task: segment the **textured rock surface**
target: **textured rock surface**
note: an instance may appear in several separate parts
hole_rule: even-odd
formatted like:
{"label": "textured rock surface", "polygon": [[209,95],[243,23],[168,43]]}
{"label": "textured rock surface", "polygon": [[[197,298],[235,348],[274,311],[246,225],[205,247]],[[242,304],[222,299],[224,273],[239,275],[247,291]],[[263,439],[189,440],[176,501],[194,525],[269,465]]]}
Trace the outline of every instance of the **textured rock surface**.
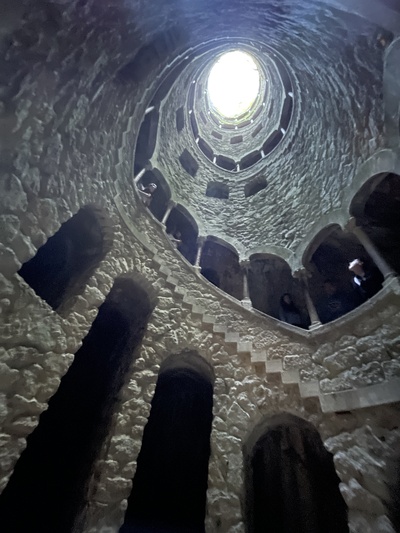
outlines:
{"label": "textured rock surface", "polygon": [[[322,392],[363,388],[399,376],[399,295],[389,294],[371,309],[360,309],[356,318],[315,334],[294,331],[272,319],[248,311],[203,280],[172,247],[159,225],[137,202],[132,182],[132,158],[140,122],[163,70],[174,58],[207,39],[230,34],[229,17],[236,21],[243,2],[234,2],[226,9],[216,9],[213,2],[187,4],[183,13],[178,3],[100,2],[32,2],[28,0],[13,5],[1,25],[0,126],[3,150],[0,165],[0,268],[0,339],[0,490],[5,486],[32,430],[70,365],[116,277],[128,273],[142,273],[158,297],[138,358],[127,375],[112,430],[97,464],[87,513],[86,532],[116,532],[123,517],[160,364],[169,354],[187,348],[195,349],[213,365],[216,377],[207,513],[207,532],[243,533],[241,506],[243,492],[242,445],[252,428],[264,417],[287,410],[315,424],[332,452],[348,506],[352,532],[389,532],[391,527],[387,514],[386,470],[399,436],[393,421],[400,420],[395,407],[373,407],[347,415],[322,414],[316,398],[301,398],[298,382],[320,382]],[[243,184],[232,183],[231,205],[204,197],[205,185],[213,171],[201,165],[195,179],[178,180],[174,164],[188,141],[184,133],[164,136],[156,157],[182,201],[198,214],[204,231],[216,234],[223,227],[225,238],[233,240],[242,254],[252,247],[271,243],[296,250],[313,220],[340,207],[346,196],[345,191],[360,164],[383,144],[381,87],[382,53],[372,37],[377,27],[345,16],[330,8],[325,10],[316,2],[302,8],[291,2],[298,30],[279,11],[270,28],[251,4],[237,31],[265,34],[294,57],[292,64],[301,92],[296,96],[300,114],[308,119],[296,125],[294,139],[272,157],[265,171],[270,187],[241,203]],[[52,310],[17,274],[19,267],[80,208],[94,203],[108,215],[114,232],[113,246],[63,316]],[[170,50],[159,50],[155,61],[135,79],[120,75],[139,49],[176,21],[189,31]],[[160,132],[182,104],[182,87],[179,82],[169,95]],[[253,363],[250,356],[250,351],[265,352],[264,361]],[[326,27],[327,38],[319,47],[319,26]],[[296,38],[282,40],[288,25]],[[360,32],[349,32],[349,22],[356,22]],[[323,63],[324,81],[315,74]],[[296,377],[285,382],[284,371]],[[277,200],[283,206],[276,217]]]}

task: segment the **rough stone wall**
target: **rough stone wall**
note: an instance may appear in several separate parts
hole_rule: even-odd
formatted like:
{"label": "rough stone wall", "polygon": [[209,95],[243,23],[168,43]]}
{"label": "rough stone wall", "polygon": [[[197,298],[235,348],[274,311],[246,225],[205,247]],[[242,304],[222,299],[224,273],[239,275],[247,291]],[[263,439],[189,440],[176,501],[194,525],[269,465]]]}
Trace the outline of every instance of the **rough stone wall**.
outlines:
{"label": "rough stone wall", "polygon": [[[258,246],[279,245],[295,251],[309,228],[309,221],[341,207],[343,192],[350,183],[359,166],[376,150],[384,145],[383,132],[382,76],[384,51],[376,40],[379,28],[364,23],[351,16],[325,10],[315,15],[297,14],[304,25],[301,36],[291,32],[289,41],[282,35],[282,41],[270,37],[262,19],[256,37],[261,40],[265,39],[285,55],[295,81],[294,94],[295,118],[289,128],[288,137],[265,161],[238,176],[218,169],[207,160],[195,145],[188,120],[179,135],[173,127],[170,134],[159,139],[157,163],[174,190],[176,199],[188,208],[203,227],[203,233],[226,237],[236,247],[242,256],[247,257],[249,250]],[[161,133],[174,123],[174,111],[185,102],[184,80],[178,82],[165,102],[160,128]],[[267,177],[268,187],[253,199],[243,199],[243,180],[248,176],[254,176],[254,169]],[[205,196],[207,181],[220,179],[230,184],[230,202],[218,203]],[[198,161],[200,168],[194,179],[177,169],[178,155],[187,148]],[[300,207],[305,218],[297,216]],[[279,217],[275,211],[279,204]]]}
{"label": "rough stone wall", "polygon": [[377,532],[394,533],[395,529],[388,516],[388,508],[392,512],[390,501],[393,501],[394,491],[395,473],[398,468],[398,453],[400,441],[400,434],[397,424],[400,412],[395,407],[369,411],[361,413],[367,422],[361,425],[356,422],[357,415],[342,415],[338,425],[342,426],[338,434],[326,439],[325,446],[334,456],[334,461],[337,472],[341,480],[340,488],[349,510],[349,521],[351,533],[372,533]]}
{"label": "rough stone wall", "polygon": [[365,387],[383,382],[395,377],[400,377],[400,340],[398,328],[400,317],[398,299],[390,293],[388,298],[384,298],[375,302],[373,313],[369,313],[370,305],[366,304],[347,316],[342,318],[340,327],[328,326],[326,333],[316,344],[311,359],[297,355],[286,355],[283,359],[283,368],[287,370],[298,369],[300,373],[300,378],[303,382],[319,380],[321,393],[331,393]]}

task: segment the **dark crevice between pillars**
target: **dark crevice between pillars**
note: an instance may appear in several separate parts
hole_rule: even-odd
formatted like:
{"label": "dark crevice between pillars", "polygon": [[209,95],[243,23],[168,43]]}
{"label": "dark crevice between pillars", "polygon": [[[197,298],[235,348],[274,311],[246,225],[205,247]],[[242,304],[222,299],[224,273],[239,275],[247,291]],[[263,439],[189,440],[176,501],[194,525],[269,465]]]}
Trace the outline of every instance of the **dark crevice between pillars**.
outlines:
{"label": "dark crevice between pillars", "polygon": [[264,430],[254,444],[245,449],[245,471],[246,505],[245,512],[247,533],[348,533],[347,509],[339,489],[339,480],[334,467],[332,455],[325,449],[318,432],[310,423],[292,415],[279,415],[269,420],[269,424]]}
{"label": "dark crevice between pillars", "polygon": [[[152,403],[151,413],[144,432],[141,450],[138,458],[137,467],[124,524],[120,530],[121,533],[204,533],[204,526],[211,426],[212,420],[213,388],[210,380],[195,369],[187,368],[168,368],[160,373]],[[193,358],[201,359],[198,355]]]}
{"label": "dark crevice between pillars", "polygon": [[94,206],[85,206],[75,215],[63,224],[60,228],[38,251],[35,256],[24,264],[19,271],[20,276],[34,289],[36,293],[54,309],[59,310],[61,305],[70,297],[83,291],[84,286],[96,267],[105,256],[111,247],[112,241],[112,235],[111,228],[107,222],[102,211]]}
{"label": "dark crevice between pillars", "polygon": [[147,293],[130,279],[122,278],[116,281],[84,341],[68,371],[62,379],[58,390],[50,400],[48,410],[41,415],[39,424],[27,440],[27,446],[17,463],[14,472],[0,498],[0,530],[9,533],[39,532],[44,533],[69,533],[82,530],[75,523],[81,522],[87,499],[89,487],[95,462],[109,431],[112,415],[118,403],[118,395],[134,355],[134,351],[141,342],[152,308]]}

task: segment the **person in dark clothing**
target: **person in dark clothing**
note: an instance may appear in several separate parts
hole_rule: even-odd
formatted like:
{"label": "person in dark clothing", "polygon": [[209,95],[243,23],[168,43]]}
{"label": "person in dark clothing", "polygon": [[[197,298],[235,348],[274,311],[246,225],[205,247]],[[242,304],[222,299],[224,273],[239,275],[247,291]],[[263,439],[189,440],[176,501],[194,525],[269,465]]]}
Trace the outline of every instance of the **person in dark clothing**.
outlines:
{"label": "person in dark clothing", "polygon": [[286,293],[281,296],[280,300],[279,313],[279,317],[282,321],[298,327],[305,327],[305,325],[299,310],[293,302],[290,293]]}
{"label": "person in dark clothing", "polygon": [[342,316],[353,309],[357,306],[357,300],[344,292],[339,290],[335,284],[330,280],[326,280],[324,283],[324,291],[326,296],[321,302],[318,308],[318,314],[322,323],[326,323],[334,320]]}
{"label": "person in dark clothing", "polygon": [[151,203],[153,195],[157,188],[157,186],[155,183],[151,183],[146,186],[145,186],[141,184],[138,185],[138,190],[141,198],[145,206],[149,207]]}
{"label": "person in dark clothing", "polygon": [[363,262],[358,258],[349,263],[349,269],[354,275],[353,284],[356,291],[363,301],[365,301],[373,296],[382,288],[382,284],[384,279],[382,274],[377,267],[369,268],[365,267]]}

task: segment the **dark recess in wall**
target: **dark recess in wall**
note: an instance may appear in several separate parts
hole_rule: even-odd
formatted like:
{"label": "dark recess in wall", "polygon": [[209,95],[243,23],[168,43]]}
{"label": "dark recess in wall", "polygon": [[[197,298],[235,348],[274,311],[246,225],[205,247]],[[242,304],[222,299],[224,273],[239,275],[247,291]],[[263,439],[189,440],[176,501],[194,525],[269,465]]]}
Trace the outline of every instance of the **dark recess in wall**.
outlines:
{"label": "dark recess in wall", "polygon": [[245,198],[246,197],[252,196],[256,194],[267,186],[267,181],[265,177],[264,176],[260,176],[250,181],[252,182],[247,183],[244,189]]}
{"label": "dark recess in wall", "polygon": [[154,183],[157,185],[157,189],[155,191],[152,196],[150,205],[149,209],[157,219],[161,221],[165,212],[167,208],[168,202],[170,198],[170,191],[168,185],[160,171],[157,168],[152,170],[147,170],[140,181],[141,184],[145,186],[149,185],[150,183]]}
{"label": "dark recess in wall", "polygon": [[211,135],[218,139],[222,139],[223,138],[222,134],[214,130],[212,130]]}
{"label": "dark recess in wall", "polygon": [[336,473],[332,456],[324,447],[318,432],[310,423],[292,415],[279,415],[271,420],[272,425],[258,440],[248,454],[245,452],[246,518],[248,533],[262,533],[269,531],[276,533],[348,533],[347,509],[339,488],[339,479]]}
{"label": "dark recess in wall", "polygon": [[183,107],[180,107],[176,112],[176,127],[178,132],[182,131],[182,130],[184,127],[184,111]]}
{"label": "dark recess in wall", "polygon": [[146,292],[131,280],[120,278],[115,283],[104,304],[100,307],[99,312],[91,328],[68,371],[62,379],[58,390],[50,400],[48,409],[41,414],[39,424],[27,440],[27,447],[16,464],[14,472],[0,498],[1,527],[3,532],[16,533],[36,532],[49,533],[70,533],[82,518],[94,465],[110,427],[112,416],[117,404],[119,392],[131,363],[134,349],[140,344],[152,308]]}
{"label": "dark recess in wall", "polygon": [[185,149],[179,157],[179,160],[182,166],[188,174],[192,176],[193,177],[195,176],[197,172],[199,167],[197,162],[191,154],[189,153],[187,149]]}
{"label": "dark recess in wall", "polygon": [[252,135],[253,138],[260,132],[263,126],[263,124],[259,124],[253,131],[251,135]]}
{"label": "dark recess in wall", "polygon": [[156,144],[159,119],[159,114],[158,110],[154,109],[145,116],[140,128],[136,146],[135,157],[135,164],[142,166],[145,166],[152,156],[154,152]]}
{"label": "dark recess in wall", "polygon": [[260,151],[256,150],[245,156],[240,160],[240,168],[241,170],[246,169],[250,167],[260,160],[261,160],[262,157]]}
{"label": "dark recess in wall", "polygon": [[83,287],[100,261],[104,258],[111,246],[111,230],[101,224],[96,214],[96,209],[88,206],[79,210],[77,214],[63,224],[60,228],[38,251],[35,256],[24,264],[18,272],[21,277],[34,289],[36,293],[52,307],[57,310],[68,297],[83,291]]}
{"label": "dark recess in wall", "polygon": [[242,142],[243,142],[243,137],[242,135],[238,135],[233,137],[230,139],[230,144],[238,144]]}
{"label": "dark recess in wall", "polygon": [[207,185],[206,196],[211,197],[222,199],[228,199],[229,197],[229,189],[228,185],[223,183],[217,182],[209,182]]}
{"label": "dark recess in wall", "polygon": [[222,155],[218,155],[216,159],[216,164],[220,167],[226,170],[231,170],[231,171],[236,169],[236,164],[234,160],[228,157]]}
{"label": "dark recess in wall", "polygon": [[267,154],[273,150],[279,143],[280,141],[283,137],[283,133],[279,130],[274,130],[271,134],[267,139],[263,145],[263,150],[265,154]]}
{"label": "dark recess in wall", "polygon": [[145,532],[166,533],[204,533],[204,526],[212,415],[213,391],[211,383],[200,374],[188,368],[176,368],[162,372],[159,376],[152,404],[151,413],[145,428],[135,476],[123,527],[119,529],[121,533]]}
{"label": "dark recess in wall", "polygon": [[204,139],[200,138],[199,137],[198,145],[200,149],[208,159],[212,161],[214,155],[212,149]]}

